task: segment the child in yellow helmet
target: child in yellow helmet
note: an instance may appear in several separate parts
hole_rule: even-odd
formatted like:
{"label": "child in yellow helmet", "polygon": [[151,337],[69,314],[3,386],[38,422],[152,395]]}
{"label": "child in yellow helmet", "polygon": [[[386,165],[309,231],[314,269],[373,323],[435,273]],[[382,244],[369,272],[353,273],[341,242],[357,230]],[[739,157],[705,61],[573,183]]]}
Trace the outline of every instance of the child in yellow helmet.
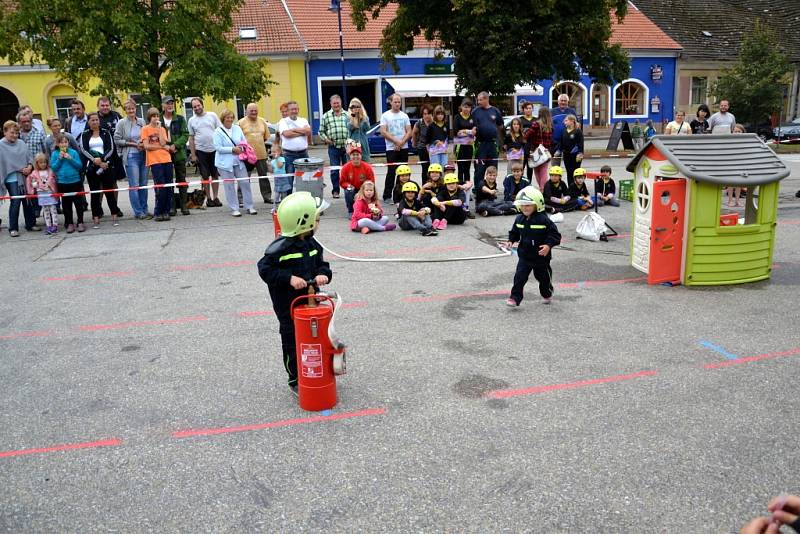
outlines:
{"label": "child in yellow helmet", "polygon": [[550,179],[545,185],[544,191],[542,191],[547,209],[551,213],[555,213],[573,211],[576,206],[576,202],[569,194],[569,189],[566,183],[563,179],[564,171],[562,167],[553,165],[549,168]]}
{"label": "child in yellow helmet", "polygon": [[398,212],[397,210],[398,225],[403,230],[415,230],[420,232],[424,236],[434,236],[439,233],[433,228],[430,209],[424,206],[418,197],[419,188],[415,182],[407,181],[402,189],[403,198],[397,203]]}
{"label": "child in yellow helmet", "polygon": [[[411,181],[412,173],[410,165],[403,164],[398,166],[396,170],[396,179],[395,186],[392,193],[392,202],[396,204],[402,200],[403,196],[402,189],[405,184],[410,182],[415,183]],[[418,186],[417,189],[419,189],[419,184],[414,184]]]}
{"label": "child in yellow helmet", "polygon": [[440,188],[436,198],[432,199],[433,206],[433,212],[432,216],[434,229],[441,230],[447,228],[448,224],[454,224],[458,225],[463,224],[467,217],[467,213],[464,209],[465,199],[465,192],[459,188],[458,178],[455,173],[446,174],[443,180],[444,188]]}

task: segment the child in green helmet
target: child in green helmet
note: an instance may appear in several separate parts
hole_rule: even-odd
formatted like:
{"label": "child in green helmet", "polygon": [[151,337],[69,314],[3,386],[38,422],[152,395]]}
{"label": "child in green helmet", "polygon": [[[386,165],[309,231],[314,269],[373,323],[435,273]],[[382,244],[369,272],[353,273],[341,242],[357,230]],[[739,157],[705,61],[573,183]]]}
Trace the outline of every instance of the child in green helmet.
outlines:
{"label": "child in green helmet", "polygon": [[325,202],[312,196],[309,192],[298,192],[289,195],[283,199],[278,208],[277,215],[281,228],[281,235],[268,246],[263,257],[258,263],[259,275],[268,287],[274,310],[279,322],[284,366],[288,376],[288,385],[297,395],[297,368],[294,325],[290,313],[290,305],[294,299],[307,294],[308,280],[314,280],[319,287],[329,283],[332,277],[332,272],[328,263],[323,258],[323,249],[313,237],[313,233],[318,225],[320,213],[328,206]]}
{"label": "child in green helmet", "polygon": [[506,246],[510,248],[517,244],[518,262],[511,292],[506,304],[511,307],[519,306],[523,298],[523,289],[532,271],[539,284],[539,290],[545,304],[550,304],[553,292],[551,261],[551,249],[560,244],[561,236],[556,226],[545,213],[545,204],[543,194],[533,186],[527,186],[518,193],[514,202],[521,214],[517,216],[511,228]]}

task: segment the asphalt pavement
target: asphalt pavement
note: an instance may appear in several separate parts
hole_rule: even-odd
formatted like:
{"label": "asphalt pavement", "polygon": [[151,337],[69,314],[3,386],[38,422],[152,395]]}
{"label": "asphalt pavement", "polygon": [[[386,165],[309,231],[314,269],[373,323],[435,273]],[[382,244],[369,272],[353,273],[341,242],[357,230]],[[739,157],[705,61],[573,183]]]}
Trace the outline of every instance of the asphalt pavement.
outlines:
{"label": "asphalt pavement", "polygon": [[[269,208],[258,201],[259,215],[233,218],[226,208],[210,208],[164,222],[132,220],[126,194],[121,192],[122,224],[76,234],[7,236],[5,203],[0,238],[0,480],[0,532],[294,532],[298,531],[371,532],[737,532],[748,519],[766,512],[766,504],[775,494],[800,492],[797,474],[800,456],[794,440],[800,420],[800,401],[794,395],[800,362],[797,304],[800,279],[800,160],[787,157],[794,174],[782,182],[772,280],[746,285],[700,288],[649,286],[630,264],[631,202],[599,211],[620,235],[605,242],[578,241],[574,230],[582,215],[570,212],[559,226],[565,241],[553,251],[554,303],[543,305],[532,280],[519,309],[504,306],[516,263],[513,257],[453,262],[353,262],[326,255],[334,271],[332,286],[345,300],[336,328],[349,344],[347,375],[338,379],[339,405],[322,415],[302,411],[287,386],[279,349],[278,324],[255,265],[274,235]],[[333,200],[316,236],[330,250],[362,260],[459,258],[497,254],[513,218],[479,218],[427,238],[410,231],[363,235],[350,232],[343,200]],[[628,159],[589,160],[589,171],[609,162],[618,181]],[[380,185],[386,169],[377,167]]]}

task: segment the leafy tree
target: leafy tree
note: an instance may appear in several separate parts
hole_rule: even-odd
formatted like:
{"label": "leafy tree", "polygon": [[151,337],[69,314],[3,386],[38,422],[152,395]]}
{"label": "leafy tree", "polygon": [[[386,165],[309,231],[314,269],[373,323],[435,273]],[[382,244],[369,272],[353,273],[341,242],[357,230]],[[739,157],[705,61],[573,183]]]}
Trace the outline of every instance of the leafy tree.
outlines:
{"label": "leafy tree", "polygon": [[784,79],[790,71],[790,64],[786,56],[780,49],[775,34],[762,22],[757,19],[752,32],[744,36],[737,61],[732,67],[723,70],[718,80],[711,88],[710,93],[718,100],[728,100],[732,111],[738,119],[754,126],[764,122],[773,113],[781,109],[783,96]]}
{"label": "leafy tree", "polygon": [[[450,51],[456,59],[454,68],[458,86],[474,93],[484,90],[497,94],[512,94],[516,84],[531,84],[544,79],[578,79],[579,71],[583,71],[596,81],[607,84],[627,78],[629,71],[629,58],[619,44],[610,45],[612,9],[621,20],[627,9],[627,0],[601,0],[593,1],[567,0],[440,0],[403,0],[398,2],[396,17],[385,27],[381,44],[381,56],[397,70],[396,56],[405,54],[413,48],[414,37],[420,35],[439,44],[442,50]],[[354,24],[363,31],[369,14],[375,19],[388,4],[390,0],[351,0]]]}
{"label": "leafy tree", "polygon": [[189,95],[210,95],[218,101],[238,96],[248,101],[268,93],[269,86],[274,83],[264,71],[267,60],[250,61],[238,53],[226,34],[232,27],[232,14],[238,10],[244,0],[61,0],[10,0],[0,18],[0,57],[7,57],[11,63],[46,62],[61,78],[80,91],[86,91],[93,77],[100,83],[90,91],[94,95],[113,95],[116,91],[146,94],[152,102],[160,102],[162,94]]}

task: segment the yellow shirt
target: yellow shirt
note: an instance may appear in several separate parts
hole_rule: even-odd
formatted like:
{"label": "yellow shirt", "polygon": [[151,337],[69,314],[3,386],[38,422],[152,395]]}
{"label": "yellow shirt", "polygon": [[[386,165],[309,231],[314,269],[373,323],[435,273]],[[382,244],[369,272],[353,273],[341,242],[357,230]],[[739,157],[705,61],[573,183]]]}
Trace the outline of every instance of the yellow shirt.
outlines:
{"label": "yellow shirt", "polygon": [[238,124],[242,130],[248,142],[253,148],[259,160],[265,160],[268,158],[265,145],[265,141],[269,138],[269,132],[267,124],[263,118],[259,117],[254,121],[247,117],[245,117],[239,120]]}

